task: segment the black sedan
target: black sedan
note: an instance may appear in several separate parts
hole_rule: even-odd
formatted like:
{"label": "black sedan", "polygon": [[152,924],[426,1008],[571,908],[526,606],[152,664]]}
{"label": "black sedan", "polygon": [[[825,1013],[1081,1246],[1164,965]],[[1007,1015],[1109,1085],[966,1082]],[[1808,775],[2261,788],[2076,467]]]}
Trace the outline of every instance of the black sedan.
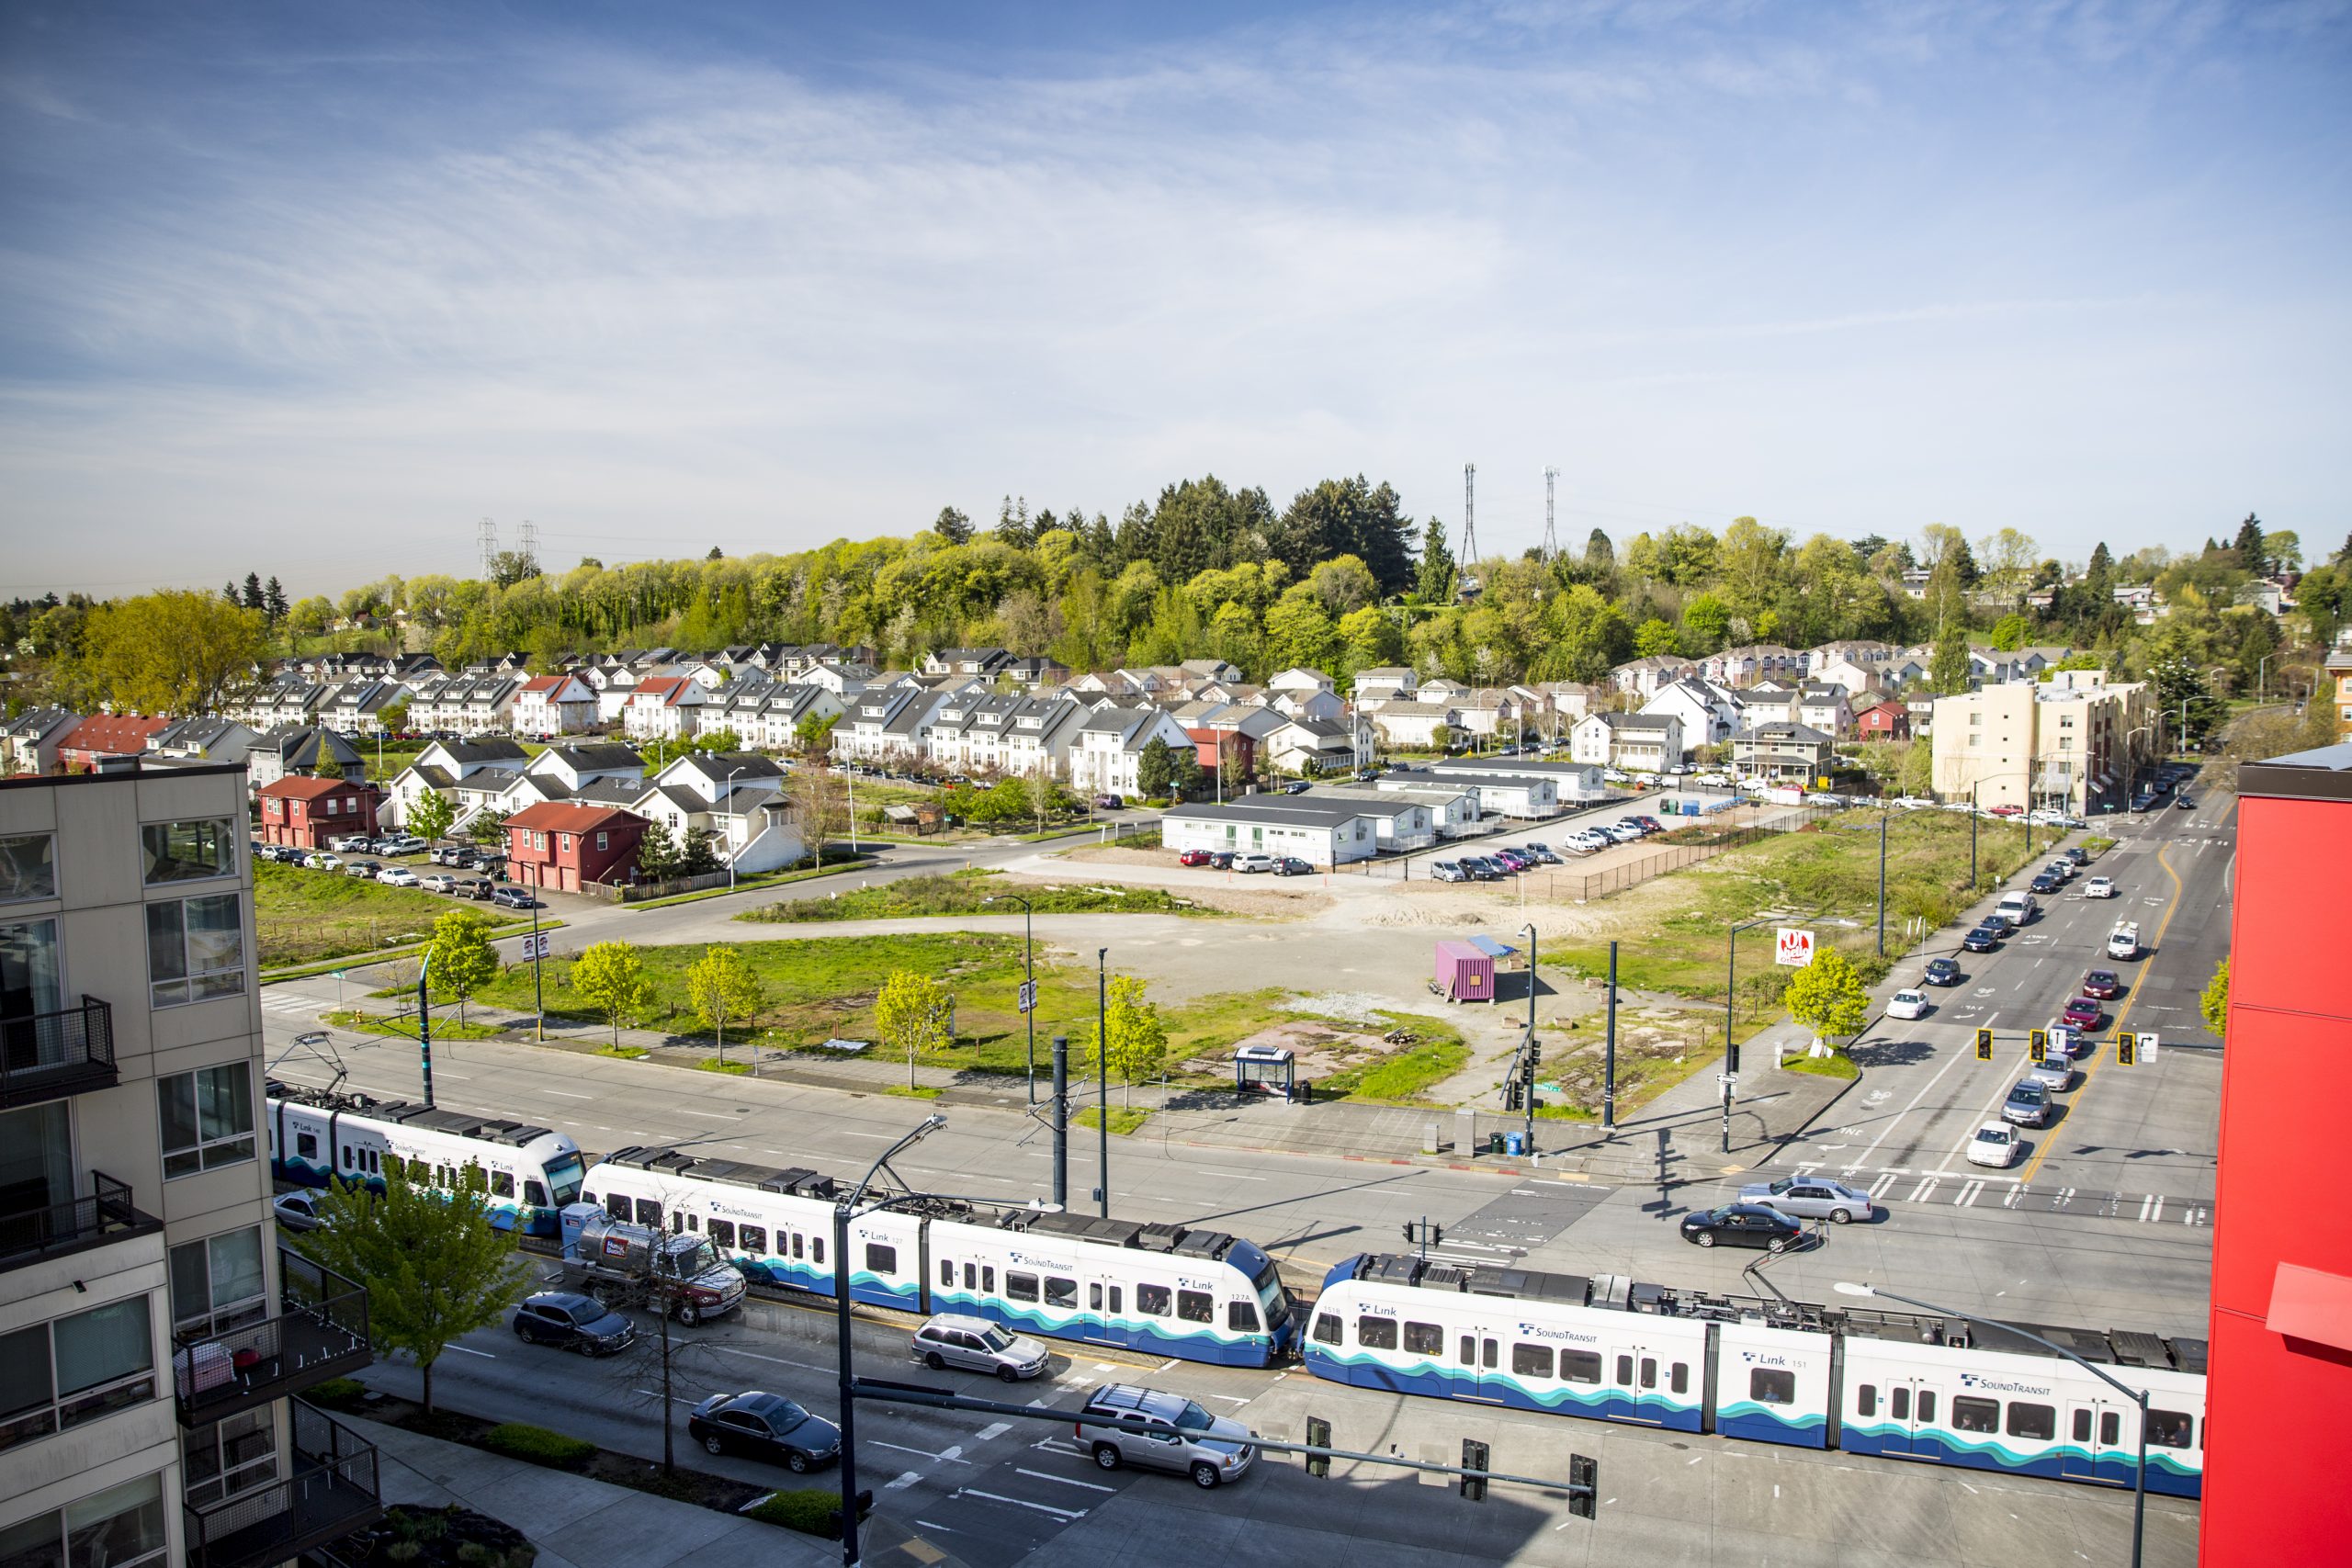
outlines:
{"label": "black sedan", "polygon": [[1962,946],[1968,952],[1980,953],[1996,952],[1999,946],[2000,933],[1990,926],[1981,925],[1971,930],[1962,939]]}
{"label": "black sedan", "polygon": [[712,1395],[695,1407],[688,1421],[689,1435],[712,1454],[734,1452],[781,1462],[795,1472],[804,1472],[840,1455],[842,1436],[835,1424],[811,1414],[786,1396],[755,1392]]}
{"label": "black sedan", "polygon": [[1722,1245],[1758,1247],[1777,1253],[1789,1248],[1803,1235],[1803,1227],[1797,1221],[1775,1210],[1756,1204],[1739,1203],[1690,1213],[1680,1222],[1682,1238],[1703,1248]]}
{"label": "black sedan", "polygon": [[2039,896],[2050,896],[2060,892],[2062,885],[2060,879],[2050,873],[2045,872],[2036,875],[2030,884],[2030,891]]}
{"label": "black sedan", "polygon": [[1964,976],[1958,964],[1953,960],[1947,958],[1933,959],[1927,964],[1923,978],[1926,984],[1941,987],[1958,986],[1962,983]]}

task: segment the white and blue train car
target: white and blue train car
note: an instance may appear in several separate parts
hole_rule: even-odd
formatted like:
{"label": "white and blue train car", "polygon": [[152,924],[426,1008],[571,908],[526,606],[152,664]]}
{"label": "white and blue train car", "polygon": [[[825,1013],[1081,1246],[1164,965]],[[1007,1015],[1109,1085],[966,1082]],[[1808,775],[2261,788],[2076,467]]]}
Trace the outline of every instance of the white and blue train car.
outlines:
{"label": "white and blue train car", "polygon": [[[1291,1303],[1272,1258],[1249,1241],[1218,1233],[1017,1209],[996,1210],[956,1205],[864,1214],[852,1222],[848,1273],[853,1301],[916,1313],[951,1311],[985,1316],[1024,1332],[1214,1363],[1263,1366],[1289,1343]],[[840,1259],[831,1259],[835,1190],[831,1179],[803,1168],[782,1168],[630,1147],[609,1156],[587,1173],[584,1199],[635,1223],[705,1235],[751,1280],[831,1296],[840,1279]]]}
{"label": "white and blue train car", "polygon": [[581,1152],[569,1135],[542,1127],[403,1102],[342,1095],[271,1081],[265,1102],[273,1172],[281,1180],[320,1189],[337,1179],[382,1190],[387,1159],[396,1159],[412,1183],[445,1194],[456,1191],[469,1168],[480,1168],[489,1213],[498,1227],[545,1238],[559,1235],[560,1209],[579,1197],[584,1174]]}
{"label": "white and blue train car", "polygon": [[[2129,1488],[2138,1461],[2141,1420],[2137,1403],[2075,1364],[2024,1342],[1980,1329],[1963,1343],[1924,1342],[1895,1321],[1883,1336],[1849,1325],[1844,1334],[1839,1446],[1848,1451]],[[2204,1343],[2143,1334],[2037,1328],[2096,1363],[2111,1366],[2120,1382],[2148,1391],[2146,1488],[2192,1498],[2200,1494],[2205,1426]]]}

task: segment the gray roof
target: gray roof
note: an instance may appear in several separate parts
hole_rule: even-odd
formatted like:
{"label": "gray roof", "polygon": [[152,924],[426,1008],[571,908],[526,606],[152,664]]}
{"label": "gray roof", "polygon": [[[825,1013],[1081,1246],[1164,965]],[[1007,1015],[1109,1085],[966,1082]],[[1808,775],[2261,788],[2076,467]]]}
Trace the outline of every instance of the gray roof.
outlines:
{"label": "gray roof", "polygon": [[1733,739],[1754,741],[1764,739],[1789,741],[1811,745],[1826,746],[1834,744],[1834,737],[1805,726],[1786,721],[1771,721],[1737,733]]}
{"label": "gray roof", "polygon": [[552,756],[577,771],[602,771],[643,766],[645,761],[633,747],[616,743],[590,743],[550,747],[545,754]]}
{"label": "gray roof", "polygon": [[1396,812],[1376,810],[1377,802],[1332,799],[1318,800],[1310,795],[1252,795],[1219,804],[1204,803],[1172,807],[1163,813],[1163,818],[1217,822],[1276,822],[1304,826],[1337,828],[1363,817],[1393,816]]}

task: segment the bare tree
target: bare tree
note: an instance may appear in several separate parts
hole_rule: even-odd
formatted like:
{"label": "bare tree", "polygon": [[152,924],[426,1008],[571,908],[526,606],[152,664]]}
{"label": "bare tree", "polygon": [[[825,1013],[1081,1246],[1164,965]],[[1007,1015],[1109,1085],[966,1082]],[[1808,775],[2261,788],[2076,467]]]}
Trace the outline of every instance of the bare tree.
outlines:
{"label": "bare tree", "polygon": [[814,864],[821,864],[826,851],[847,829],[846,783],[843,776],[820,762],[807,762],[796,767],[786,779],[785,794],[792,807],[796,826]]}

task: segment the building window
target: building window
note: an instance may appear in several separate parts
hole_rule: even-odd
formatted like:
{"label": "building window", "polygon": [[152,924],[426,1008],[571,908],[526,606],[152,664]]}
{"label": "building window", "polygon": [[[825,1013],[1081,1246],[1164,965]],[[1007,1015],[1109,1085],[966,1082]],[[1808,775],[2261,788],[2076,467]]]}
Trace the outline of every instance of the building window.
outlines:
{"label": "building window", "polygon": [[152,1333],[147,1296],[142,1294],[0,1337],[0,1450],[149,1401],[155,1396]]}
{"label": "building window", "polygon": [[243,993],[244,983],[241,903],[237,894],[225,893],[148,905],[146,911],[152,1005],[158,1008]]}
{"label": "building window", "polygon": [[560,852],[568,853],[572,850],[572,835],[566,833],[559,834],[559,847]]}
{"label": "building window", "polygon": [[256,1225],[172,1247],[169,1258],[175,1337],[188,1339],[213,1337],[259,1321],[267,1315],[260,1230]]}
{"label": "building window", "polygon": [[54,862],[54,835],[46,833],[0,835],[0,903],[57,897]]}
{"label": "building window", "polygon": [[[59,922],[52,919],[0,925],[0,1020],[23,1019],[61,1010],[62,1004]],[[36,1053],[40,1050],[30,1024],[3,1027],[12,1060],[19,1050]],[[20,1031],[26,1037],[20,1042],[17,1037]]]}
{"label": "building window", "polygon": [[185,1441],[186,1500],[190,1507],[203,1508],[277,1480],[276,1430],[273,1412],[266,1407],[234,1415],[190,1435]]}
{"label": "building window", "polygon": [[209,818],[189,821],[147,824],[141,827],[144,881],[151,886],[163,883],[232,875],[237,868],[233,822],[228,818]]}
{"label": "building window", "polygon": [[108,1568],[146,1568],[165,1562],[168,1548],[161,1475],[151,1475],[96,1493],[61,1510],[49,1511],[0,1529],[0,1563],[28,1568],[73,1563],[75,1568],[104,1563]]}
{"label": "building window", "polygon": [[165,1179],[169,1179],[251,1159],[254,1156],[249,1064],[240,1061],[161,1078],[157,1083]]}

